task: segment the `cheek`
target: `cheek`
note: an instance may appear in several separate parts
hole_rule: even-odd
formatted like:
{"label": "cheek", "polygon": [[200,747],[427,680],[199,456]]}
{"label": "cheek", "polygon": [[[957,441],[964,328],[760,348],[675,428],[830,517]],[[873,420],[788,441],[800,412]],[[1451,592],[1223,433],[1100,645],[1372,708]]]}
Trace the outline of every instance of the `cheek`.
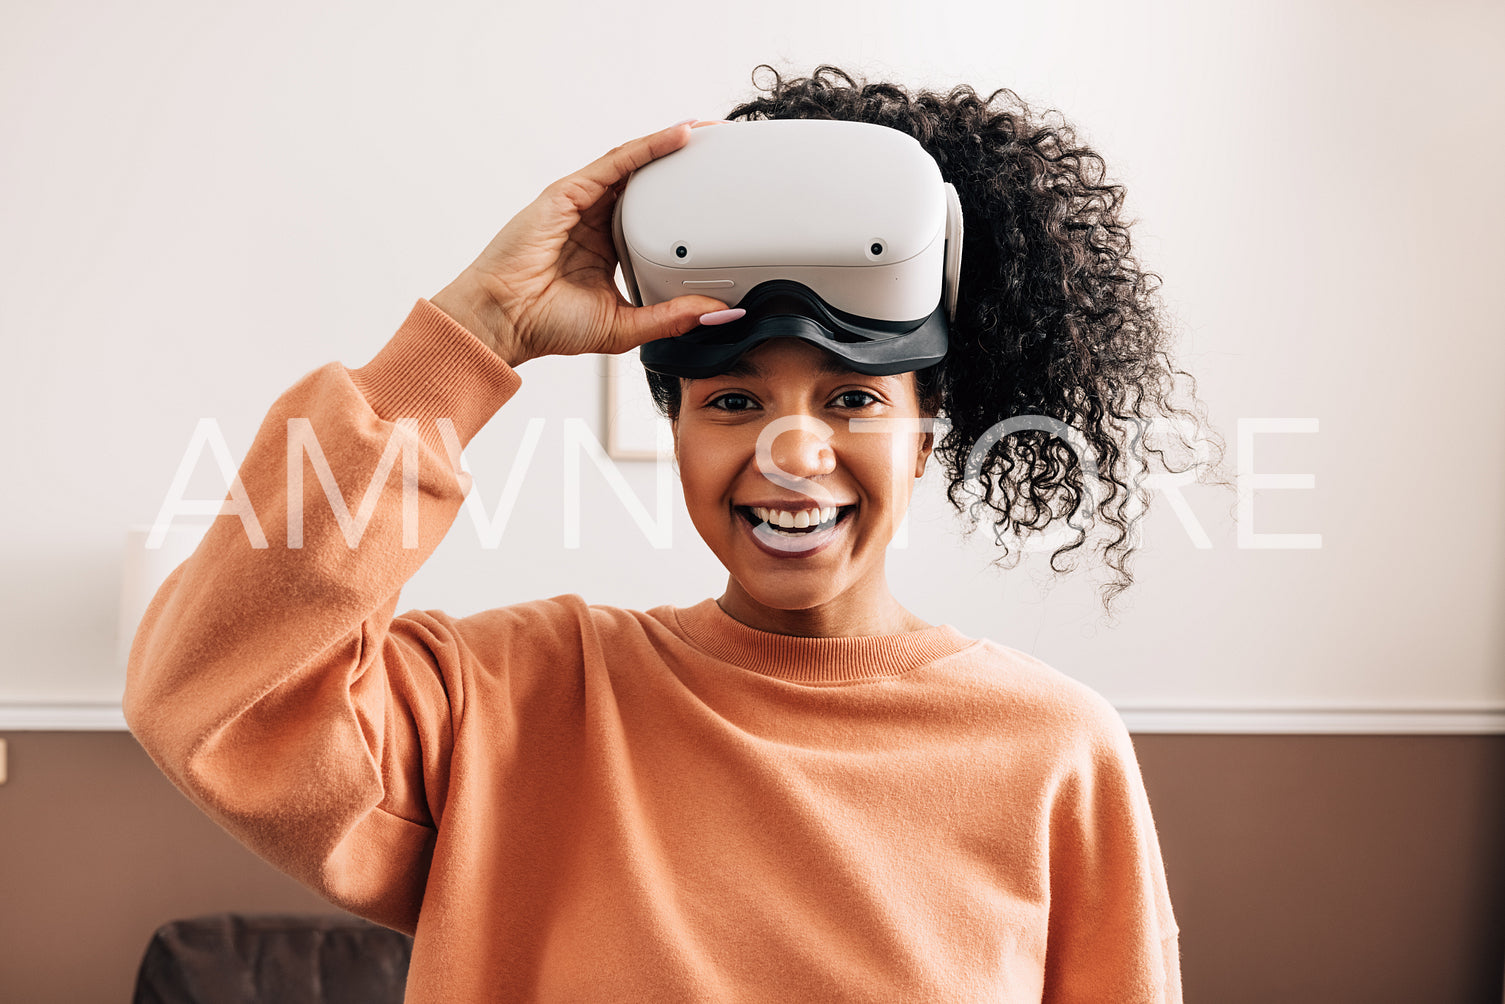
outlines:
{"label": "cheek", "polygon": [[727,445],[691,431],[682,431],[677,441],[679,476],[687,507],[692,513],[709,507],[719,508],[729,490],[735,467],[729,462]]}
{"label": "cheek", "polygon": [[908,497],[915,462],[914,443],[911,438],[873,435],[850,447],[846,455],[846,468],[862,485],[865,491],[875,499],[902,500]]}

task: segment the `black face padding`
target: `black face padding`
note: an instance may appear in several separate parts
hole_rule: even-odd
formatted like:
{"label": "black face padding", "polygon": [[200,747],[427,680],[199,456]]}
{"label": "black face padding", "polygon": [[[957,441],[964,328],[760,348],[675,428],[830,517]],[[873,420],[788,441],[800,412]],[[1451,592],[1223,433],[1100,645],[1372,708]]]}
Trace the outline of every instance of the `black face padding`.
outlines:
{"label": "black face padding", "polygon": [[772,338],[793,337],[807,341],[843,359],[855,371],[879,376],[919,370],[940,362],[947,352],[948,332],[944,307],[940,303],[929,316],[911,322],[866,319],[829,306],[805,284],[779,278],[759,284],[736,304],[747,311],[745,316],[727,324],[698,327],[684,335],[645,343],[640,349],[640,359],[647,370],[671,376],[699,379],[727,371],[746,351]]}

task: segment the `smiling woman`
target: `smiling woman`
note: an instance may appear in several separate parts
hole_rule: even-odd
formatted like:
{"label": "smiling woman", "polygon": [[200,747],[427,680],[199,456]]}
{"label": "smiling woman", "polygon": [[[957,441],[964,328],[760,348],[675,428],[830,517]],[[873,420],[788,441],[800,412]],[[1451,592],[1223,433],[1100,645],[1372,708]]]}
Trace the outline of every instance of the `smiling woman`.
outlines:
{"label": "smiling woman", "polygon": [[[890,593],[884,555],[930,457],[941,456],[956,488],[969,437],[1030,406],[1059,423],[1081,418],[1110,478],[1122,477],[1123,426],[1164,404],[1159,336],[1100,186],[1073,187],[1084,158],[1020,119],[982,116],[969,97],[941,107],[922,94],[916,134],[955,140],[934,156],[893,135],[839,128],[840,143],[878,141],[912,158],[930,251],[919,304],[884,313],[898,231],[830,251],[845,280],[874,280],[843,307],[842,291],[777,275],[733,306],[695,293],[635,306],[617,292],[614,207],[632,174],[737,123],[682,123],[626,143],[549,187],[511,220],[456,281],[414,310],[366,366],[315,369],[275,401],[240,470],[239,488],[259,513],[303,507],[298,533],[266,519],[266,541],[250,542],[235,519],[221,517],[151,601],[131,650],[124,707],[131,729],[169,778],[228,831],[336,904],[414,936],[407,1001],[842,1001],[1179,1002],[1179,939],[1152,817],[1127,729],[1102,696],[1023,652],[915,618]],[[458,452],[517,391],[526,361],[553,354],[618,353],[645,346],[655,395],[671,416],[684,497],[696,528],[729,573],[724,594],[691,606],[625,610],[566,595],[457,618],[435,610],[396,613],[400,590],[438,545],[466,499]],[[1016,522],[1019,497],[1075,499],[1084,473],[1053,445],[1028,439],[1019,447],[997,440],[982,469],[985,503]],[[322,495],[328,478],[375,503],[355,544]],[[955,179],[969,234],[956,285],[960,220],[935,165]],[[662,248],[703,263],[713,235]],[[826,118],[865,120],[844,97],[822,106]],[[718,134],[756,152],[769,130]],[[313,438],[319,479],[302,477]],[[820,247],[830,234],[817,226],[801,242]]]}
{"label": "smiling woman", "polygon": [[[883,376],[855,372],[810,343],[782,338],[758,345],[725,374],[687,381],[674,425],[675,449],[688,510],[696,529],[731,575],[720,607],[743,624],[783,634],[814,636],[880,635],[925,626],[891,596],[885,573],[885,551],[908,506],[913,480],[922,475],[932,439],[915,428],[922,416],[912,373]],[[851,429],[851,418],[909,419],[909,430],[872,434]]]}

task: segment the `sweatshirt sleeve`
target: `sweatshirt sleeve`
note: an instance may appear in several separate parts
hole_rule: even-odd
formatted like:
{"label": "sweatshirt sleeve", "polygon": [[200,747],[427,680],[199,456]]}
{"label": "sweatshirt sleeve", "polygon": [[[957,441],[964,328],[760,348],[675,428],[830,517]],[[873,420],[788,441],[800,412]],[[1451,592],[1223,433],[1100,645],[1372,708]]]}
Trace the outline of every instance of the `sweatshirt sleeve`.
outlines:
{"label": "sweatshirt sleeve", "polygon": [[1091,696],[1095,710],[1074,767],[1063,776],[1050,814],[1049,849],[1050,899],[1044,1004],[1096,1004],[1110,1000],[1124,1004],[1178,1004],[1182,1001],[1178,931],[1170,900],[1160,848],[1147,796],[1128,730],[1113,706],[1094,692]]}
{"label": "sweatshirt sleeve", "polygon": [[444,538],[463,502],[470,476],[458,471],[458,451],[520,386],[519,376],[479,340],[426,300],[421,300],[370,364],[354,370],[334,362],[309,373],[278,398],[257,433],[225,504],[196,551],[168,577],[149,605],[131,647],[123,706],[129,729],[166,775],[213,819],[266,859],[353,913],[410,933],[415,929],[444,798],[453,731],[465,694],[465,665],[442,620],[421,616],[393,619],[400,590]]}

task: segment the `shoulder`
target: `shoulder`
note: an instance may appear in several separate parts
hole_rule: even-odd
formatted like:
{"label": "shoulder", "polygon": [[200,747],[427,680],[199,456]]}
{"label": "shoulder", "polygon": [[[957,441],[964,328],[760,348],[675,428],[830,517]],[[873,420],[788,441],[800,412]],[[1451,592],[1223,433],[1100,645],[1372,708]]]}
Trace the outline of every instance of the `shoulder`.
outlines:
{"label": "shoulder", "polygon": [[433,610],[411,611],[400,618],[412,628],[449,636],[456,643],[493,654],[503,651],[573,650],[608,648],[634,638],[641,639],[662,629],[662,610],[647,612],[588,602],[578,594],[564,594],[495,607],[460,617]]}
{"label": "shoulder", "polygon": [[402,645],[425,656],[460,691],[493,705],[533,706],[577,701],[588,688],[604,683],[662,660],[661,645],[653,635],[662,629],[651,616],[634,610],[588,603],[578,594],[564,594],[489,608],[463,617],[437,610],[411,610],[392,622],[392,634]]}
{"label": "shoulder", "polygon": [[1092,687],[1034,656],[984,638],[952,657],[950,669],[963,681],[973,697],[1008,712],[1008,720],[1034,735],[1039,741],[1089,759],[1133,753],[1124,720],[1110,701]]}

